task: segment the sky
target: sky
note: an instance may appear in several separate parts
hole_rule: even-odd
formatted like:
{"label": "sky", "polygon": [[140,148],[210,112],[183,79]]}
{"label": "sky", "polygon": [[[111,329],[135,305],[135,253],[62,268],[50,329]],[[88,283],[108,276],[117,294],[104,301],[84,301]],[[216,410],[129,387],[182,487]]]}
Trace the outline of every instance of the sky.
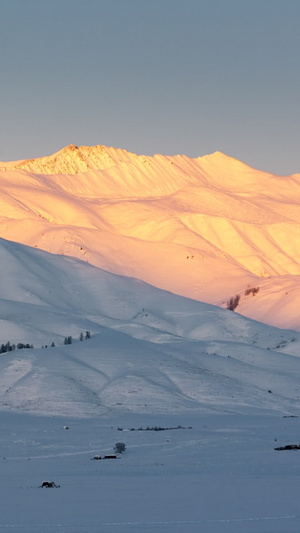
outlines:
{"label": "sky", "polygon": [[255,168],[283,175],[300,172],[300,152],[298,146],[300,127],[300,0],[154,0],[0,0],[1,83],[0,162],[49,155],[70,144],[113,146],[148,156],[157,153],[172,155],[181,154],[196,157],[219,151],[241,160]]}

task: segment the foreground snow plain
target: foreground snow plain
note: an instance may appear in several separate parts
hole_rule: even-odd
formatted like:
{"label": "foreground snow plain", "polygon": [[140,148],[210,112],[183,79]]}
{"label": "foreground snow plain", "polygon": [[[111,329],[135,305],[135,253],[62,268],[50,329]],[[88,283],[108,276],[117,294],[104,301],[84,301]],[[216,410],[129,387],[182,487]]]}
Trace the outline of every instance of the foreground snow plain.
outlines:
{"label": "foreground snow plain", "polygon": [[[0,239],[1,263],[0,334],[3,342],[34,344],[33,349],[11,351],[0,355],[0,530],[12,530],[19,533],[56,532],[92,533],[96,531],[129,532],[202,532],[297,533],[300,529],[298,493],[300,469],[297,451],[274,451],[275,446],[300,443],[300,383],[299,333],[267,326],[222,309],[168,293],[136,280],[114,275],[74,259],[53,255]],[[114,460],[92,460],[94,456],[113,453],[115,442],[125,442],[126,452]],[[60,488],[39,489],[44,480],[54,481]],[[80,341],[79,334],[91,331],[91,339]],[[72,345],[64,345],[64,337],[73,336]]]}
{"label": "foreground snow plain", "polygon": [[[114,415],[107,417],[82,419],[65,417],[42,417],[26,414],[1,414],[1,512],[0,529],[22,532],[93,532],[97,531],[130,532],[156,531],[195,532],[202,531],[210,533],[225,532],[298,532],[300,524],[298,491],[300,470],[297,452],[277,452],[272,449],[278,442],[299,441],[299,419],[260,415],[232,415],[220,412],[192,415]],[[178,429],[162,431],[118,431],[118,426],[139,427],[148,425],[175,426],[179,423],[192,425],[192,429]],[[121,440],[126,443],[126,452],[117,460],[90,460],[95,454],[113,452],[112,444]],[[61,488],[44,489],[37,488],[43,480],[54,480]],[[62,429],[67,421],[70,430]]]}

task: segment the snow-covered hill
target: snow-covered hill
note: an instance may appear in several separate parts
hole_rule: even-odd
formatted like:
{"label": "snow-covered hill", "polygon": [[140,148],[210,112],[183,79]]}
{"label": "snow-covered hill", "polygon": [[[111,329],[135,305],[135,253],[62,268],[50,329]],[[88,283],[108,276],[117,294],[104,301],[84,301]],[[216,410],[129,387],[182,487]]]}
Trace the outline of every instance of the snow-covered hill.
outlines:
{"label": "snow-covered hill", "polygon": [[[53,255],[15,243],[0,240],[1,257],[0,344],[33,344],[33,349],[8,351],[0,356],[0,409],[30,410],[31,412],[88,416],[103,414],[115,409],[127,412],[165,413],[190,412],[214,409],[232,412],[243,412],[251,409],[255,412],[269,412],[278,411],[283,414],[299,413],[298,386],[300,375],[300,359],[296,358],[300,343],[300,334],[287,330],[279,330],[211,305],[184,298],[150,286],[141,281],[111,274],[76,259]],[[90,332],[92,338],[80,341],[80,333]],[[72,345],[64,345],[65,338],[72,336]]]}
{"label": "snow-covered hill", "polygon": [[[237,294],[241,297],[238,312],[277,326],[300,329],[299,319],[295,312],[300,300],[299,287],[300,265],[300,174],[282,177],[258,171],[219,152],[194,159],[183,156],[138,156],[119,149],[100,146],[79,148],[72,145],[51,156],[38,159],[1,164],[0,196],[1,204],[0,233],[2,237],[58,254],[73,256],[117,274],[135,277],[163,289],[195,299],[226,307],[228,300]],[[260,287],[255,296],[244,298],[244,293],[250,287]]]}

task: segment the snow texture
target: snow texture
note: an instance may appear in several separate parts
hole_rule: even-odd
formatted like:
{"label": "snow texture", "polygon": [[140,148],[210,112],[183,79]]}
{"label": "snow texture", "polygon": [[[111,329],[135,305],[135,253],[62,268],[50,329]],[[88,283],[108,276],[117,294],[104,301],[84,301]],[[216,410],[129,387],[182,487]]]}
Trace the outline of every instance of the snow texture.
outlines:
{"label": "snow texture", "polygon": [[[257,171],[220,153],[196,159],[162,156],[144,157],[111,148],[70,146],[48,158],[1,164],[0,271],[0,530],[18,533],[170,532],[175,533],[300,533],[299,497],[300,392],[299,271],[299,176],[280,178]],[[125,443],[125,451],[114,460],[91,460],[113,455],[117,442]],[[236,313],[223,308],[237,293],[240,297]]]}

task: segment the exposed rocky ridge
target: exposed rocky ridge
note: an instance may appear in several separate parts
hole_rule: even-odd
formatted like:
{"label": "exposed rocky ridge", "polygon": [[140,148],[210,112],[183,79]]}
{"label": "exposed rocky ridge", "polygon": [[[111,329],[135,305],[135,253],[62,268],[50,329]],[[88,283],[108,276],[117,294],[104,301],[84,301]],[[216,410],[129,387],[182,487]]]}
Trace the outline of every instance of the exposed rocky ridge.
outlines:
{"label": "exposed rocky ridge", "polygon": [[130,154],[124,150],[120,150],[99,145],[91,147],[85,146],[77,147],[73,143],[52,155],[39,158],[28,159],[21,161],[17,161],[15,165],[13,163],[1,165],[0,170],[25,170],[39,174],[75,174],[79,172],[86,172],[90,170],[102,170],[110,167],[119,162],[126,160]]}

